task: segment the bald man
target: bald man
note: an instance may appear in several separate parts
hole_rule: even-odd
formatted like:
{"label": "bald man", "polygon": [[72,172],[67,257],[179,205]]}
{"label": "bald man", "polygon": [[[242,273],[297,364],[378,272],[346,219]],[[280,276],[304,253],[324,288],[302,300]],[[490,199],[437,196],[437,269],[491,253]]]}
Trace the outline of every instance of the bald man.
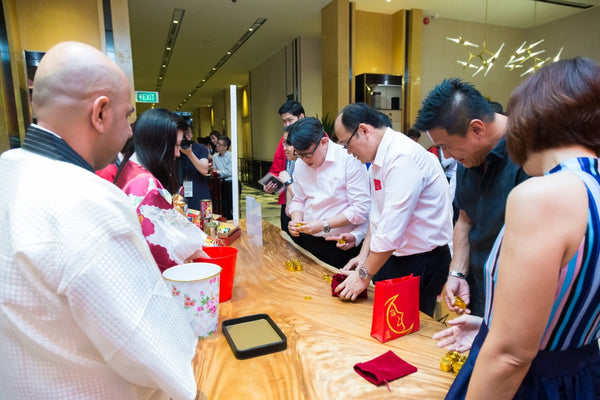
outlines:
{"label": "bald man", "polygon": [[33,106],[38,122],[29,126],[22,148],[5,152],[0,158],[0,270],[2,274],[0,281],[0,383],[3,399],[194,399],[197,391],[191,364],[197,341],[163,281],[142,234],[136,214],[127,197],[120,189],[93,173],[113,160],[131,134],[129,118],[133,112],[128,81],[122,71],[101,52],[85,44],[66,42],[52,47],[41,60],[33,84]]}

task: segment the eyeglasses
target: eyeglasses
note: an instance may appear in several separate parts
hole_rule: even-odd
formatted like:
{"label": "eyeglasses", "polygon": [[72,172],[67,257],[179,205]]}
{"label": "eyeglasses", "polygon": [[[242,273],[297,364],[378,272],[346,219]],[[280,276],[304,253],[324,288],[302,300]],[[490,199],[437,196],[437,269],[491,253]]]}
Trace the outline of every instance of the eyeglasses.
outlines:
{"label": "eyeglasses", "polygon": [[359,128],[359,126],[357,126],[355,130],[353,132],[349,138],[343,146],[344,149],[347,149],[349,144],[352,139],[356,134]]}
{"label": "eyeglasses", "polygon": [[303,159],[311,159],[319,146],[321,142],[322,136],[317,143],[315,147],[311,152],[307,153],[298,153],[295,151],[294,150],[294,155]]}

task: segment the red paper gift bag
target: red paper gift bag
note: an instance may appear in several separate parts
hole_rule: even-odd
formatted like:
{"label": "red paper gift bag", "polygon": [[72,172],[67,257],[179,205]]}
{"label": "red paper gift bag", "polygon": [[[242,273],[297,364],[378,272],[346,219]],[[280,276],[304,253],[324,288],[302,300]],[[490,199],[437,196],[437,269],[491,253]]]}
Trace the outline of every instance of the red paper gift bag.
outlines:
{"label": "red paper gift bag", "polygon": [[375,282],[375,287],[371,335],[382,343],[419,330],[420,329],[419,318],[419,285],[420,277],[411,275],[403,277]]}

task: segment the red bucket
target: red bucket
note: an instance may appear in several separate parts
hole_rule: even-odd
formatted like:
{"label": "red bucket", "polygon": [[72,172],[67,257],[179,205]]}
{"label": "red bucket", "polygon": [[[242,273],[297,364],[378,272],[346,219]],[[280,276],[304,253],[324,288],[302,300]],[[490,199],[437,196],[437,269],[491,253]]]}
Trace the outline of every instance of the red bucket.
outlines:
{"label": "red bucket", "polygon": [[211,258],[199,258],[194,261],[197,262],[206,262],[219,265],[222,269],[220,276],[220,283],[219,302],[224,302],[230,300],[232,296],[233,287],[238,250],[235,248],[227,246],[223,247],[207,247],[203,248],[204,252]]}

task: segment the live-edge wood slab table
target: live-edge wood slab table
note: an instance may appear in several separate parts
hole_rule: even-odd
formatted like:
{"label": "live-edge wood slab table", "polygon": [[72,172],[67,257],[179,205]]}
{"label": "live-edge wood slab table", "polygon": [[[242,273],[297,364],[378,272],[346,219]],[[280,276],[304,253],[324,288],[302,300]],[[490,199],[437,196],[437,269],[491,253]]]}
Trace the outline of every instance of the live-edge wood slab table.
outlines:
{"label": "live-edge wood slab table", "polygon": [[[198,386],[198,399],[220,400],[229,399],[283,399],[297,400],[308,399],[443,399],[454,378],[454,374],[441,371],[439,361],[446,351],[437,347],[431,336],[442,328],[441,324],[421,313],[420,331],[382,344],[370,336],[373,300],[373,289],[369,288],[369,299],[350,302],[331,296],[330,283],[324,279],[324,274],[334,275],[335,270],[308,257],[280,235],[280,229],[263,220],[263,248],[249,243],[242,220],[243,235],[231,245],[239,249],[232,300],[219,304],[219,330],[209,337],[199,341],[193,365]],[[226,319],[235,318],[260,313],[267,313],[287,336],[287,350],[244,360],[236,360],[221,330],[221,322]],[[356,363],[371,360],[389,350],[418,368],[417,372],[389,383],[391,393],[385,385],[377,387],[358,375],[352,368]],[[299,259],[304,271],[290,272],[285,267],[285,260]]]}

